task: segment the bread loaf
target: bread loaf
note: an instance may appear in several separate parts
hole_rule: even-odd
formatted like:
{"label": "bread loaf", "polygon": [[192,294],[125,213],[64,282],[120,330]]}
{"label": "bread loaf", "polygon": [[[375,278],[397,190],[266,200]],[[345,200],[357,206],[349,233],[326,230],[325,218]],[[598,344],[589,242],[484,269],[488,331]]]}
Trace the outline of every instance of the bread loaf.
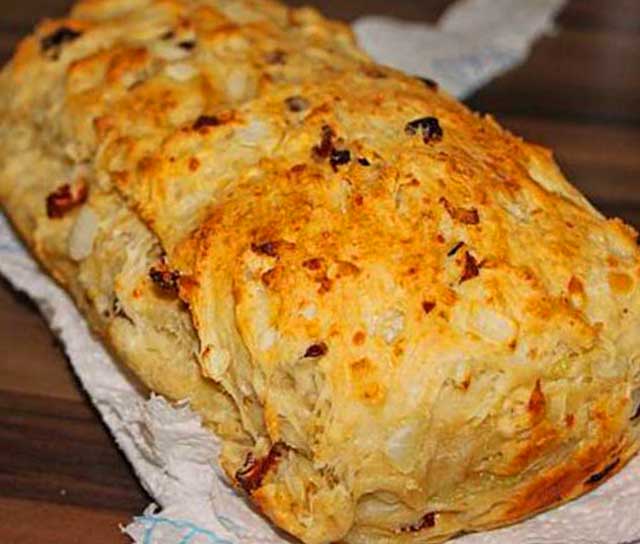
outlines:
{"label": "bread loaf", "polygon": [[23,42],[0,76],[0,200],[8,217],[38,260],[73,296],[95,331],[146,387],[173,400],[186,399],[225,443],[221,463],[230,480],[274,523],[306,543],[389,544],[439,542],[457,534],[509,524],[587,492],[623,467],[640,445],[640,263],[635,232],[620,221],[604,219],[562,175],[548,151],[511,135],[488,116],[475,115],[435,85],[374,64],[356,45],[349,29],[306,8],[292,10],[270,0],[83,0],[66,19],[45,21]]}

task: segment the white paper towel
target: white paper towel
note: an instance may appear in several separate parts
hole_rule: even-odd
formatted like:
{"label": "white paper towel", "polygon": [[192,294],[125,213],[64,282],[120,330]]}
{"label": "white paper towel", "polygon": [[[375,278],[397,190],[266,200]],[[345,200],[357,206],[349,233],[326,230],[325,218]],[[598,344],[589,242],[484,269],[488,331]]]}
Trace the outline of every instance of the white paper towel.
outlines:
{"label": "white paper towel", "polygon": [[460,0],[450,6],[435,25],[402,21],[388,17],[372,16],[362,17],[355,22],[354,29],[361,46],[378,62],[389,65],[409,73],[435,79],[450,93],[463,98],[498,75],[506,71],[524,60],[536,39],[553,28],[553,19],[566,0]]}
{"label": "white paper towel", "polygon": [[[118,443],[130,461],[143,485],[157,502],[123,529],[139,544],[280,544],[293,541],[278,533],[226,484],[216,464],[219,444],[216,438],[201,427],[199,418],[184,404],[174,407],[158,395],[146,399],[125,376],[100,343],[92,338],[83,319],[65,292],[40,270],[15,237],[5,218],[0,215],[0,272],[17,288],[26,292],[37,302],[53,329],[61,338],[74,370]],[[553,0],[466,0],[453,5],[436,28],[367,17],[355,23],[358,36],[377,60],[438,80],[451,91],[463,95],[523,58],[532,39],[546,29],[561,1]],[[640,544],[640,459],[636,459],[618,475],[594,492],[570,504],[510,528],[459,538],[459,544]]]}

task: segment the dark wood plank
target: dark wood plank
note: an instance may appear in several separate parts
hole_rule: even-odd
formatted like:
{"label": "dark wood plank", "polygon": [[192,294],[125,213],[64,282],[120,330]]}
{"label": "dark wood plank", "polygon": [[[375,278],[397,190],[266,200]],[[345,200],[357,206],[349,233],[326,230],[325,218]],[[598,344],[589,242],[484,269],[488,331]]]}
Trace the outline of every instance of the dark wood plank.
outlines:
{"label": "dark wood plank", "polygon": [[141,512],[148,503],[149,498],[136,483],[121,453],[114,444],[111,437],[104,427],[95,423],[100,419],[87,402],[65,400],[33,395],[11,393],[0,391],[0,453],[0,496],[114,510],[126,513]]}
{"label": "dark wood plank", "polygon": [[9,32],[13,34],[23,34],[30,31],[36,23],[44,18],[55,18],[65,15],[73,4],[70,0],[3,0],[2,5],[3,10],[0,22],[0,32]]}
{"label": "dark wood plank", "polygon": [[639,4],[637,0],[618,0],[611,2],[600,0],[572,0],[559,16],[558,23],[561,28],[577,28],[583,30],[611,30],[617,32],[640,32],[640,19],[638,15]]}
{"label": "dark wood plank", "polygon": [[606,216],[611,218],[614,217],[620,218],[628,224],[632,226],[638,231],[640,231],[640,207],[623,201],[612,202],[607,200],[594,200],[593,203],[596,208]]}
{"label": "dark wood plank", "polygon": [[19,393],[26,393],[45,396],[51,398],[72,400],[82,402],[78,383],[71,372],[55,337],[45,325],[35,306],[26,295],[14,291],[4,279],[0,276],[0,346],[0,386],[4,392]]}
{"label": "dark wood plank", "polygon": [[329,17],[348,21],[352,21],[359,16],[367,14],[388,15],[408,20],[418,20],[432,22],[436,22],[439,17],[452,0],[431,0],[427,1],[413,0],[396,0],[392,5],[386,0],[286,0],[287,5],[296,6],[313,5]]}
{"label": "dark wood plank", "polygon": [[130,539],[122,534],[119,525],[125,525],[130,521],[129,517],[121,512],[108,511],[28,500],[9,499],[0,496],[0,533],[3,544],[122,544],[131,543]]}
{"label": "dark wood plank", "polygon": [[[532,54],[527,62],[499,78],[467,101],[475,110],[514,115],[528,115],[534,117],[553,117],[575,121],[596,120],[603,123],[634,124],[640,122],[640,34],[566,30],[554,36],[541,39],[534,47]],[[640,20],[640,1],[634,16]]]}
{"label": "dark wood plank", "polygon": [[3,64],[7,62],[11,56],[22,34],[12,30],[5,31],[0,31],[0,63]]}
{"label": "dark wood plank", "polygon": [[599,124],[595,122],[576,122],[553,118],[511,115],[497,115],[498,120],[512,131],[528,140],[545,146],[553,150],[556,157],[567,177],[591,199],[601,200],[622,201],[640,206],[640,126],[627,125]]}
{"label": "dark wood plank", "polygon": [[[0,542],[83,542],[81,537],[91,520],[99,524],[95,542],[124,542],[117,529],[117,523],[125,523],[141,512],[151,499],[141,488],[126,460],[115,444],[75,378],[58,343],[33,304],[27,297],[13,290],[3,279],[0,283],[0,445],[0,521],[16,515],[17,519],[9,526],[0,522]],[[48,526],[55,528],[51,534],[42,528]],[[33,523],[34,516],[43,524]]]}

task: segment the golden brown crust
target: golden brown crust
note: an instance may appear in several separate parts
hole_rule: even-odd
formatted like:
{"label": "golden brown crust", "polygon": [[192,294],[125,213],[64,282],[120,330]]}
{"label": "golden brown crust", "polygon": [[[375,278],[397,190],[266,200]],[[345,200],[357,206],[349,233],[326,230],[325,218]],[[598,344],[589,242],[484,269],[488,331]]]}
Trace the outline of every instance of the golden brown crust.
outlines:
{"label": "golden brown crust", "polygon": [[374,543],[437,542],[459,533],[510,523],[583,493],[619,470],[638,448],[640,425],[635,415],[640,394],[639,255],[633,230],[617,220],[605,220],[564,178],[548,151],[514,137],[489,117],[476,116],[437,88],[373,63],[355,47],[350,30],[307,9],[287,9],[272,1],[86,0],[76,5],[70,19],[45,22],[22,44],[0,78],[0,200],[36,256],[74,296],[100,334],[151,389],[176,400],[186,396],[225,442],[222,464],[227,473],[276,524],[308,543]]}

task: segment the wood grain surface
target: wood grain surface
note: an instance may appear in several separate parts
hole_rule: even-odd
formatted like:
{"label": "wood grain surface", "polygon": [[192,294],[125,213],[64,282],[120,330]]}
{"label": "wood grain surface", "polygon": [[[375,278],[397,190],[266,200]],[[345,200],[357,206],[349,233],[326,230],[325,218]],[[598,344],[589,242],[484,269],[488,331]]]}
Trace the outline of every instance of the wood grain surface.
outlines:
{"label": "wood grain surface", "polygon": [[[71,372],[61,348],[30,301],[0,279],[0,544],[126,543],[118,526],[143,510],[149,500]],[[618,215],[640,229],[640,0],[571,0],[558,18],[558,30],[537,43],[528,61],[485,87],[466,102],[476,110],[494,113],[503,124],[528,139],[552,147],[569,178],[607,215]],[[435,21],[449,3],[445,0],[311,0],[294,0],[292,4],[312,3],[333,17],[349,20],[366,13],[393,14],[407,19]],[[0,21],[0,60],[5,63],[20,36],[28,32],[38,19],[62,15],[71,3],[66,0],[3,0]]]}

